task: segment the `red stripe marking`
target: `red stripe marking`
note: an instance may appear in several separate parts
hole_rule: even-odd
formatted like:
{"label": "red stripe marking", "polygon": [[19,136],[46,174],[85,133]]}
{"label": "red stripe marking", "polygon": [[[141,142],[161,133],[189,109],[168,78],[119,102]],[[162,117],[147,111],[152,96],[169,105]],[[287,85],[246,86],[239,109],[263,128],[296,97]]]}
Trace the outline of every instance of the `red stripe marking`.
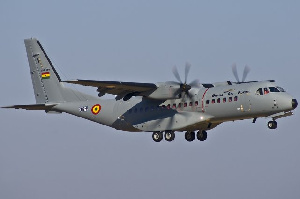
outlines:
{"label": "red stripe marking", "polygon": [[207,88],[204,93],[202,97],[202,112],[204,113],[205,112],[204,109],[204,99],[206,92],[210,89],[208,88]]}

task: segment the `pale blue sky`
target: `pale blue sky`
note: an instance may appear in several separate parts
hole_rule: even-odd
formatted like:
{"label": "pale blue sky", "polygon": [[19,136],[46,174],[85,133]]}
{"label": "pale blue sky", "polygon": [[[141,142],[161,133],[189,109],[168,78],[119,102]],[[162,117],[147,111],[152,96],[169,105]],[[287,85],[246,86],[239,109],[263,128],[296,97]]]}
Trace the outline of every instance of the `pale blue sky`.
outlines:
{"label": "pale blue sky", "polygon": [[[0,4],[0,21],[1,29],[0,62],[1,66],[0,83],[1,97],[0,106],[35,103],[23,39],[31,37],[35,37],[39,39],[63,79],[84,79],[153,82],[175,80],[171,71],[173,65],[177,65],[182,74],[186,60],[192,64],[189,80],[198,79],[202,82],[210,82],[234,80],[231,70],[232,63],[236,62],[241,73],[246,63],[252,68],[247,80],[274,79],[299,101],[300,33],[300,2],[291,0],[285,1],[174,1],[147,1],[143,0],[113,1],[26,1],[2,0]],[[59,198],[208,198],[300,198],[300,169],[299,143],[300,137],[298,124],[300,117],[297,109],[294,116],[278,120],[278,130],[272,131],[266,127],[267,119],[259,119],[255,125],[249,120],[223,124],[210,131],[206,142],[186,142],[183,133],[177,133],[175,141],[156,143],[152,141],[151,133],[135,133],[123,132],[66,114],[58,115],[48,115],[43,112],[0,109],[0,198],[14,199]],[[81,90],[96,95],[95,89],[76,87]]]}

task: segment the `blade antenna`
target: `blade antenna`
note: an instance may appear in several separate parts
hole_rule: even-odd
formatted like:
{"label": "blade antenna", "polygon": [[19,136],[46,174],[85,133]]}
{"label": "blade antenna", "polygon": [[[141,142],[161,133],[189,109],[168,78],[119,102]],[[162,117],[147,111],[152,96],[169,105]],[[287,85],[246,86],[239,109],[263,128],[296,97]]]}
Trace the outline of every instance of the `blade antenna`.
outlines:
{"label": "blade antenna", "polygon": [[232,71],[238,83],[240,82],[237,71],[237,67],[235,63],[232,65]]}
{"label": "blade antenna", "polygon": [[246,78],[250,71],[250,68],[247,64],[244,69],[242,81],[243,83],[246,79]]}

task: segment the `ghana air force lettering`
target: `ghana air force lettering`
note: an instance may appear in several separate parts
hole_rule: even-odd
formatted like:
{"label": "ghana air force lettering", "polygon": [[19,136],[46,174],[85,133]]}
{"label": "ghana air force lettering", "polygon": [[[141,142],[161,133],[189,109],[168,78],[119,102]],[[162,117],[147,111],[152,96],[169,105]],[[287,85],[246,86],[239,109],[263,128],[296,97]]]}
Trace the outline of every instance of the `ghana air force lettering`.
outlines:
{"label": "ghana air force lettering", "polygon": [[[36,38],[24,39],[36,103],[32,104],[7,106],[1,108],[8,108],[45,111],[47,113],[67,113],[123,131],[134,132],[151,132],[153,141],[158,142],[164,140],[173,142],[175,135],[184,135],[185,139],[190,142],[196,140],[205,141],[210,130],[225,122],[248,119],[254,124],[258,118],[270,118],[266,125],[270,129],[276,129],[278,119],[285,117],[292,116],[298,104],[297,100],[276,84],[274,80],[256,81],[245,81],[250,67],[245,67],[242,80],[239,79],[236,66],[231,67],[237,82],[228,81],[212,83],[200,83],[197,79],[188,83],[187,79],[191,66],[188,62],[185,66],[184,80],[183,82],[176,67],[172,70],[176,81],[171,81],[151,83],[87,80],[79,79],[62,81],[59,75],[41,44]],[[67,84],[76,84],[95,88],[98,95],[92,96],[67,87]],[[116,96],[111,99],[102,99],[104,95]]]}

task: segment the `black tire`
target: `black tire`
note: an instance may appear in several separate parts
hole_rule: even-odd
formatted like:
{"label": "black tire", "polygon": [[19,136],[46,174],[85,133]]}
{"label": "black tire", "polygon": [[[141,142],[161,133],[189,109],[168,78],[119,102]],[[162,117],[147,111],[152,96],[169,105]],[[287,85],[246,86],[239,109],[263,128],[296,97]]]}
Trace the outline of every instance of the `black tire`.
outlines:
{"label": "black tire", "polygon": [[163,133],[161,132],[153,132],[152,137],[152,139],[156,142],[160,142],[163,138]]}
{"label": "black tire", "polygon": [[271,129],[276,129],[277,127],[277,122],[275,121],[269,121],[268,124],[268,128]]}
{"label": "black tire", "polygon": [[207,132],[203,130],[202,132],[201,130],[197,132],[197,139],[201,141],[205,141],[207,138]]}
{"label": "black tire", "polygon": [[171,142],[169,141],[173,141],[175,138],[175,133],[172,131],[165,131],[165,140]]}
{"label": "black tire", "polygon": [[191,131],[187,131],[185,134],[185,139],[189,142],[193,141],[194,139],[195,141],[195,132]]}

